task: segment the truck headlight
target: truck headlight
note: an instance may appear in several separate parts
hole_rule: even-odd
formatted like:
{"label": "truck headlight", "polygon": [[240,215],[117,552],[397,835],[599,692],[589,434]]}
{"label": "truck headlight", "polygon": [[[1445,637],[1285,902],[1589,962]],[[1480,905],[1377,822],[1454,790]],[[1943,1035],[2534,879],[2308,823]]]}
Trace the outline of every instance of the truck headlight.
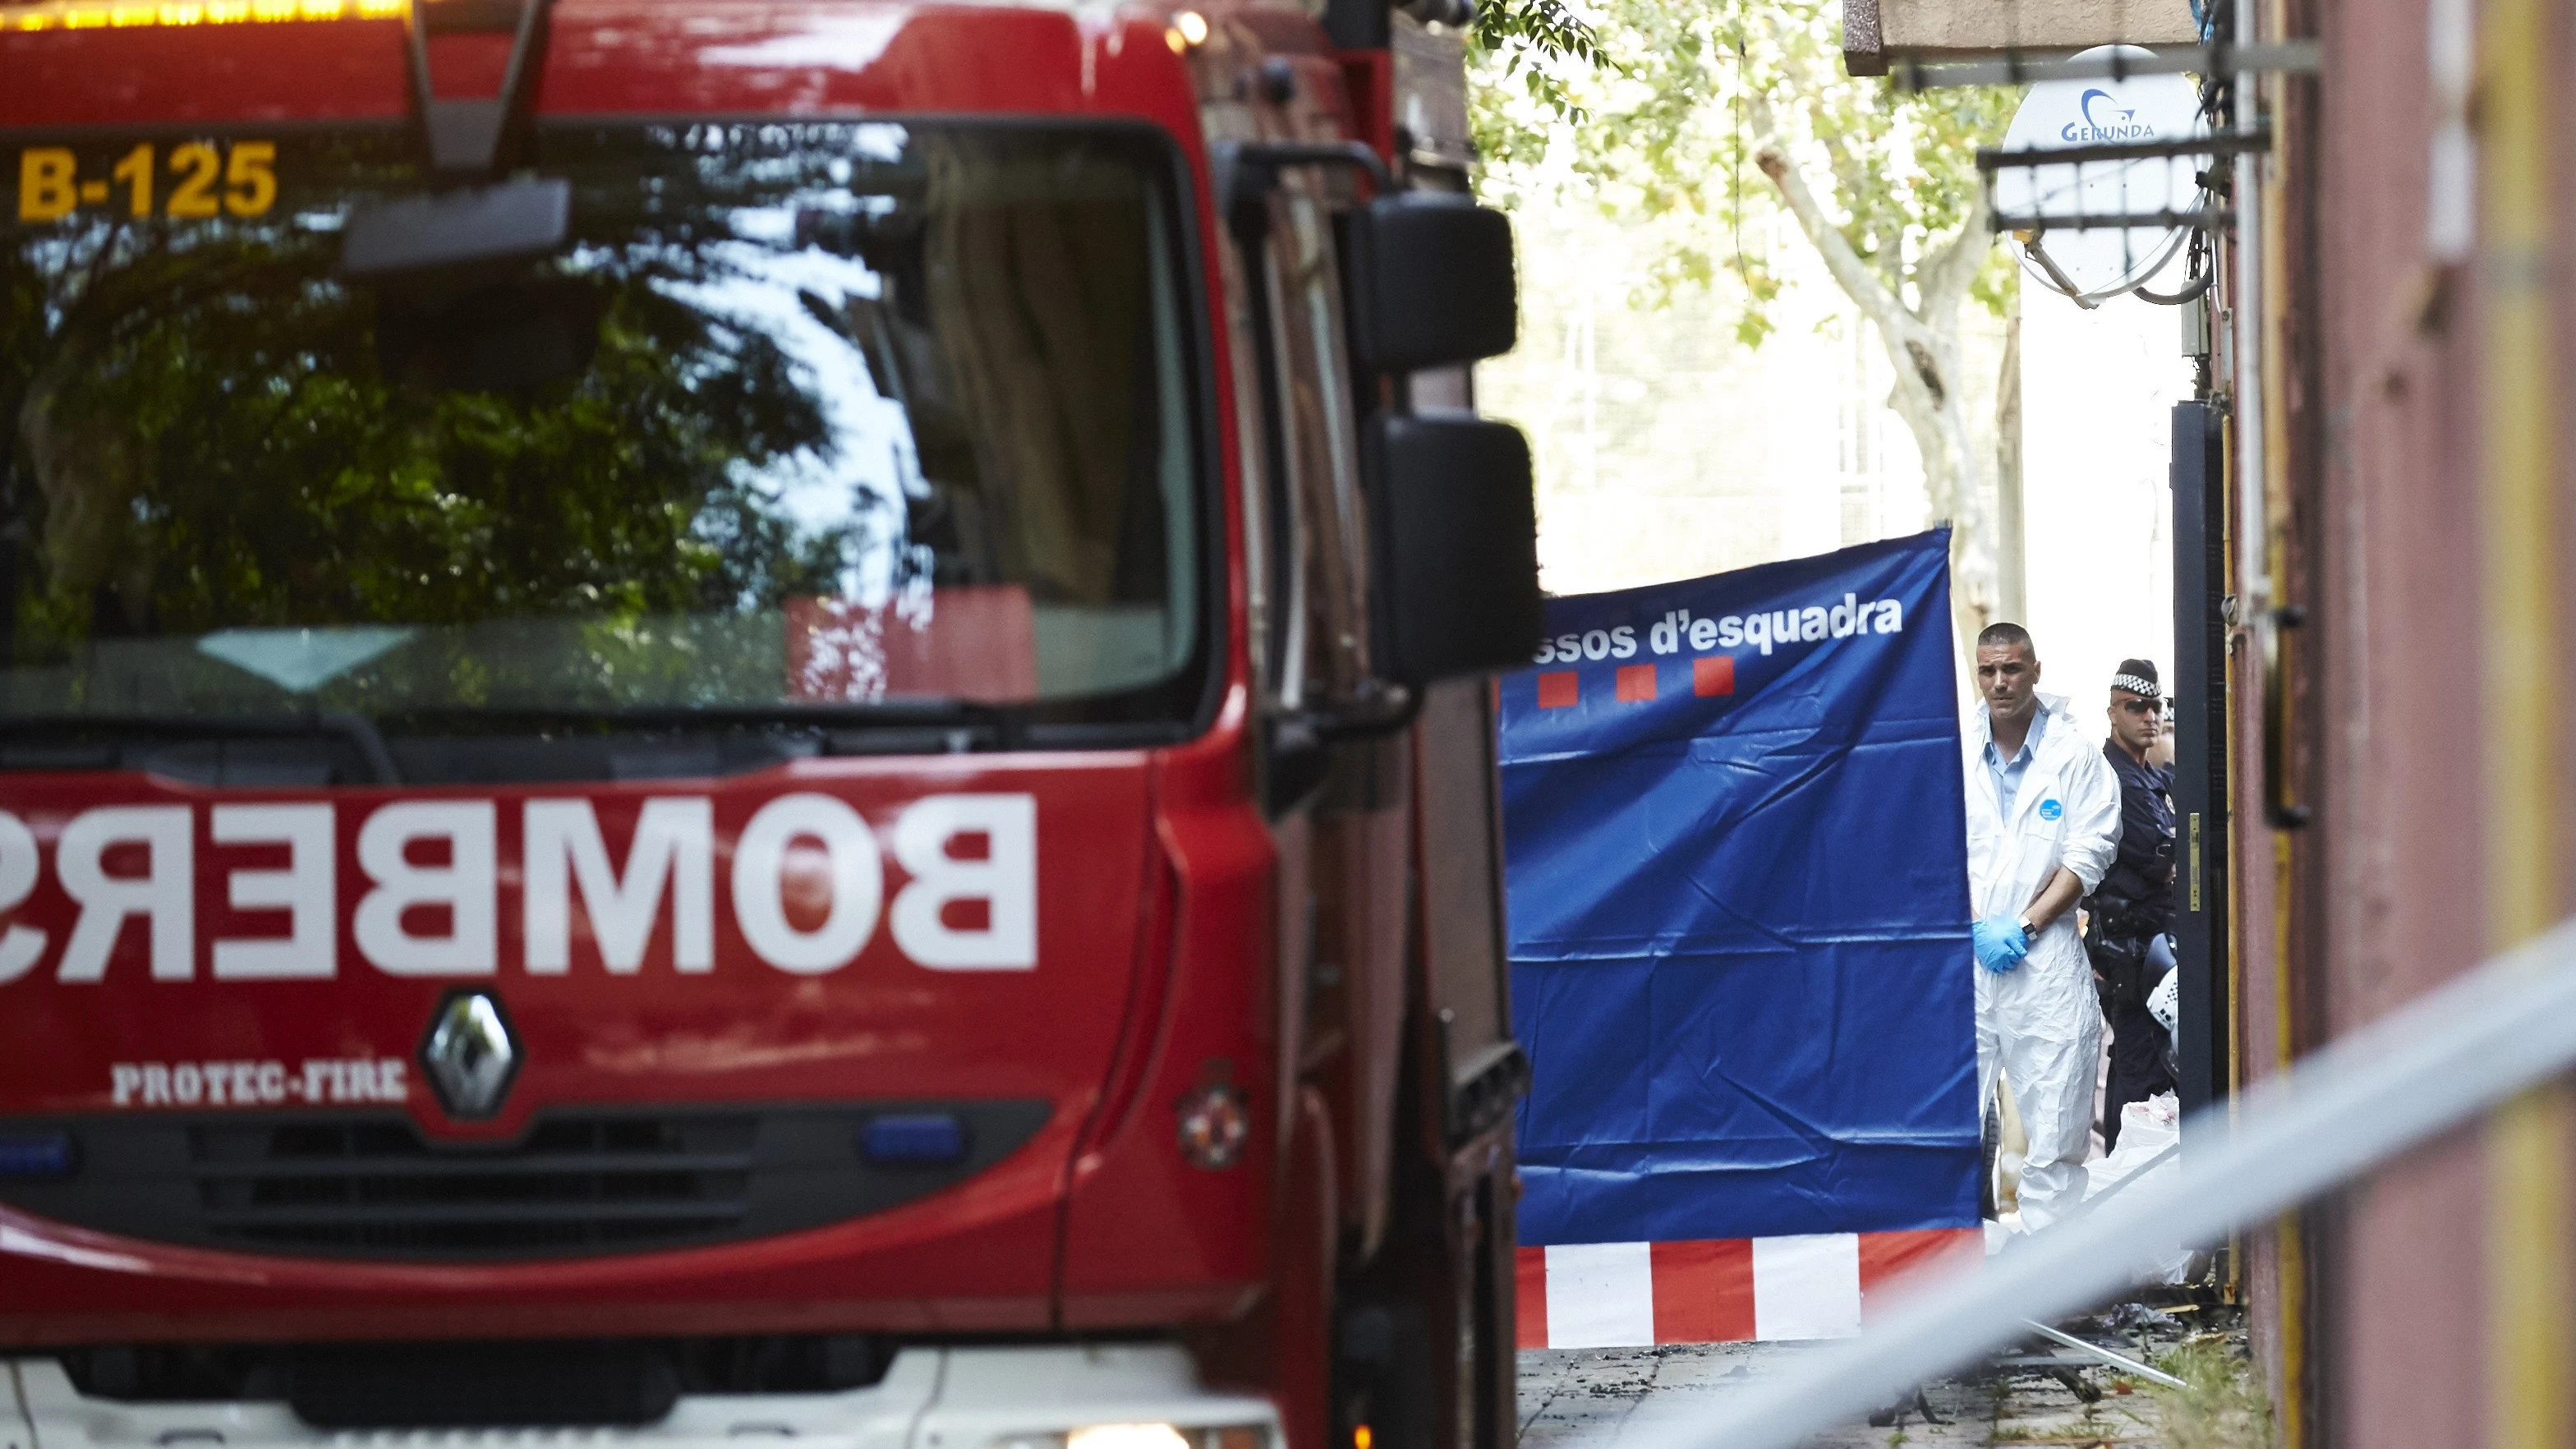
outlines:
{"label": "truck headlight", "polygon": [[1077,1429],[1065,1434],[1065,1449],[1199,1449],[1183,1431],[1168,1423],[1101,1424]]}

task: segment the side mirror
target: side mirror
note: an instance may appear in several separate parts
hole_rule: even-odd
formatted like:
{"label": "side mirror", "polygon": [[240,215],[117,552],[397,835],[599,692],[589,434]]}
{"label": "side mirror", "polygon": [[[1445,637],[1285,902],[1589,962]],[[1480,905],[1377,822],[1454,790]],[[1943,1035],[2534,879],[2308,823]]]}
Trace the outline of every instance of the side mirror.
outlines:
{"label": "side mirror", "polygon": [[1535,652],[1545,624],[1538,574],[1533,470],[1528,446],[1517,429],[1460,412],[1372,418],[1366,438],[1374,544],[1377,669],[1382,676],[1416,687],[1441,679],[1524,667]]}
{"label": "side mirror", "polygon": [[1516,343],[1517,306],[1512,239],[1507,217],[1458,194],[1417,191],[1381,196],[1348,217],[1345,236],[1352,332],[1360,358],[1376,372],[1395,374],[1466,363],[1509,352]]}

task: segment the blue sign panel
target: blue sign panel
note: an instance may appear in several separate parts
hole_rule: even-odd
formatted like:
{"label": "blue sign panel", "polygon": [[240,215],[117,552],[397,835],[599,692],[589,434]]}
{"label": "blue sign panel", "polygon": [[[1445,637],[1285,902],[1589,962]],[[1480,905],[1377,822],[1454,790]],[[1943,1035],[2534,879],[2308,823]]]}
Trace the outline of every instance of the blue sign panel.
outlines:
{"label": "blue sign panel", "polygon": [[1500,736],[1515,1027],[1536,1071],[1518,1123],[1524,1244],[1693,1240],[1976,1226],[1979,1155],[1959,720],[1944,531],[1694,581],[1550,601],[1550,633],[1533,669],[1503,679]]}

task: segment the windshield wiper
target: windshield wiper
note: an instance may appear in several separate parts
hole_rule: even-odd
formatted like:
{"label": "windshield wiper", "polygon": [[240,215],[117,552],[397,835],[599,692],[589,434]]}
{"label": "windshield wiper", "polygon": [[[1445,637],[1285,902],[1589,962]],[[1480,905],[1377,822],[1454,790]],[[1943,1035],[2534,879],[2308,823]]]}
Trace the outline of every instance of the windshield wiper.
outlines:
{"label": "windshield wiper", "polygon": [[929,742],[939,752],[962,753],[978,748],[1015,748],[1025,735],[1025,723],[1011,707],[961,700],[896,700],[799,704],[614,705],[597,707],[492,708],[454,707],[406,711],[385,718],[401,720],[407,727],[434,726],[497,728],[582,727],[611,730],[701,730],[776,727],[813,729],[825,735],[836,753],[877,753]]}
{"label": "windshield wiper", "polygon": [[373,784],[400,784],[400,775],[376,723],[365,716],[348,711],[316,710],[273,715],[173,714],[92,714],[0,715],[0,733],[19,738],[28,733],[137,735],[191,741],[245,737],[266,739],[335,736],[350,744],[363,762]]}

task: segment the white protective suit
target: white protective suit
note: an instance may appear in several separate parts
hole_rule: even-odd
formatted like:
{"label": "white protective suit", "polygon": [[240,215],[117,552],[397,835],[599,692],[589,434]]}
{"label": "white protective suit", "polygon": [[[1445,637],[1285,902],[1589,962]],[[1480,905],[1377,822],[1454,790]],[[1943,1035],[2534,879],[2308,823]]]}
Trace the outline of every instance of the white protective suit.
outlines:
{"label": "white protective suit", "polygon": [[[2089,962],[2072,904],[2031,941],[2026,958],[2011,972],[1995,974],[1964,958],[1975,979],[1979,1103],[1992,1101],[1998,1065],[2008,1075],[2029,1147],[2018,1190],[2023,1226],[2034,1232],[2075,1209],[2083,1197],[2102,1026]],[[2061,865],[2075,874],[2089,896],[2115,859],[2120,829],[2120,789],[2098,742],[2089,738],[2061,696],[2041,694],[2037,706],[2049,716],[2016,792],[2011,819],[2004,819],[1984,752],[1992,735],[1982,702],[1964,732],[1967,845],[1973,918],[2019,917]]]}

